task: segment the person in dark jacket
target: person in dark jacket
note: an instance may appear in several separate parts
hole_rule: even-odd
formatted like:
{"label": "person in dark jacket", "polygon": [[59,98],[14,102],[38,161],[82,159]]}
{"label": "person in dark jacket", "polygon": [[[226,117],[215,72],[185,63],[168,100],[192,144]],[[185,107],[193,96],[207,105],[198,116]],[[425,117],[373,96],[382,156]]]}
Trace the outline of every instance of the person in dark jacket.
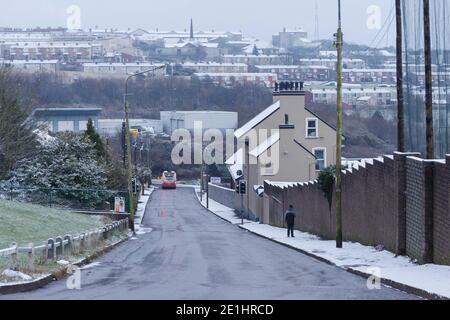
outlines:
{"label": "person in dark jacket", "polygon": [[293,205],[290,205],[288,210],[286,211],[285,216],[285,221],[287,225],[287,233],[288,237],[294,237],[294,228],[296,213],[295,213]]}

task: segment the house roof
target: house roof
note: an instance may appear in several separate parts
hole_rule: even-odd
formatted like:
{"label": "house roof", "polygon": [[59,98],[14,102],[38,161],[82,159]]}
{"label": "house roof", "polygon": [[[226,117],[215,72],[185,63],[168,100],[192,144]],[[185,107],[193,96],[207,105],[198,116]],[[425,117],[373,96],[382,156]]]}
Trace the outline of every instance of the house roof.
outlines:
{"label": "house roof", "polygon": [[277,101],[253,118],[243,126],[237,130],[235,132],[235,137],[239,139],[241,137],[244,135],[271,115],[276,111],[280,109],[281,106],[280,101]]}

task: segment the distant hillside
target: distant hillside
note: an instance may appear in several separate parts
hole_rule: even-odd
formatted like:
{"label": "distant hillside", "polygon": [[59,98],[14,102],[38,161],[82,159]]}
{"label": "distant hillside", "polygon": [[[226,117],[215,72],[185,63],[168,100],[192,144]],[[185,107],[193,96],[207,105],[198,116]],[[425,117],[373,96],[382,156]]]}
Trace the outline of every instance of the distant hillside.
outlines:
{"label": "distant hillside", "polygon": [[[212,110],[235,111],[239,113],[239,122],[243,124],[272,102],[271,91],[263,87],[254,85],[242,86],[237,85],[231,88],[215,85],[211,82],[206,80],[201,81],[197,79],[188,80],[180,78],[165,78],[149,80],[138,79],[129,84],[129,100],[132,117],[143,118],[159,118],[159,111],[176,110]],[[103,117],[110,118],[123,117],[123,105],[124,81],[112,79],[87,79],[79,80],[71,84],[65,84],[50,75],[28,76],[22,75],[19,79],[25,96],[34,102],[34,105],[49,106],[97,106],[103,108]]]}

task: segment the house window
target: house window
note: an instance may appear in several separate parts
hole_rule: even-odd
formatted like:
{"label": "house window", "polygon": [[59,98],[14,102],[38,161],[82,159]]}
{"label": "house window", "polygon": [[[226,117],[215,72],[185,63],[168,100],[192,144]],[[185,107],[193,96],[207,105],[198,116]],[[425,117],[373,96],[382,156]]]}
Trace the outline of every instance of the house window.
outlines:
{"label": "house window", "polygon": [[316,158],[316,162],[315,169],[317,171],[321,171],[326,168],[326,148],[314,148],[313,150],[313,154],[314,154]]}
{"label": "house window", "polygon": [[318,138],[318,119],[316,118],[307,118],[306,121],[306,137],[309,138]]}

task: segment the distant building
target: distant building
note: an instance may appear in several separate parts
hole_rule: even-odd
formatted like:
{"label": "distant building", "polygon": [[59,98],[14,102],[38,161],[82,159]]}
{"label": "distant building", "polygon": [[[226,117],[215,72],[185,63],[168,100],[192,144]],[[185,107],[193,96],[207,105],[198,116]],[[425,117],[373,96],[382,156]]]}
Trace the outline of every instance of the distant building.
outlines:
{"label": "distant building", "polygon": [[242,54],[237,55],[223,55],[221,58],[222,62],[227,63],[244,63],[250,65],[276,65],[289,64],[287,57],[278,55],[264,55]]}
{"label": "distant building", "polygon": [[[336,58],[305,58],[299,60],[300,65],[307,66],[324,66],[331,69],[336,70],[337,60]],[[366,63],[364,60],[360,59],[354,59],[344,58],[343,61],[343,68],[346,69],[362,69],[366,68]]]}
{"label": "distant building", "polygon": [[[355,88],[347,87],[343,89],[343,103],[353,106],[393,106],[396,99],[396,87],[363,87]],[[337,100],[337,93],[336,88],[330,87],[326,87],[322,88],[311,89],[313,102],[325,104],[335,105]]]}
{"label": "distant building", "polygon": [[309,45],[312,42],[308,38],[308,33],[301,28],[290,30],[285,28],[280,32],[272,36],[272,42],[274,46],[279,48],[288,49],[302,47]]}
{"label": "distant building", "polygon": [[[130,75],[152,69],[164,65],[160,64],[142,63],[136,62],[138,63],[83,63],[83,72],[93,74],[107,74],[126,75]],[[165,68],[157,70],[156,69],[153,73],[154,76],[164,76],[166,72]]]}
{"label": "distant building", "polygon": [[90,60],[96,59],[102,57],[102,45],[98,43],[72,41],[38,42],[34,41],[32,42],[9,42],[1,44],[0,43],[1,55],[4,59],[17,60],[44,60],[55,59],[67,61]]}
{"label": "distant building", "polygon": [[397,69],[342,69],[342,75],[343,81],[349,83],[357,83],[362,84],[366,83],[381,84],[396,84],[397,78]]}
{"label": "distant building", "polygon": [[[114,136],[121,133],[122,129],[123,119],[98,119],[98,130],[99,134],[106,136]],[[130,119],[130,128],[139,128],[146,132],[150,132],[156,134],[163,132],[162,125],[162,121],[153,119]]]}
{"label": "distant building", "polygon": [[258,71],[264,73],[273,73],[277,74],[278,80],[290,80],[313,81],[324,81],[331,80],[332,76],[335,73],[330,68],[323,66],[317,66],[309,65],[305,66],[293,65],[258,65],[260,66],[255,66]]}
{"label": "distant building", "polygon": [[194,72],[201,73],[244,73],[248,72],[248,65],[243,63],[217,63],[213,62],[197,63],[188,62],[180,64],[184,68],[194,70]]}
{"label": "distant building", "polygon": [[100,108],[38,108],[34,109],[30,117],[34,122],[36,126],[43,126],[47,127],[49,131],[56,133],[57,132],[62,132],[66,131],[79,133],[78,132],[86,130],[87,126],[88,120],[92,119],[94,126],[98,129],[98,119],[102,111]]}
{"label": "distant building", "polygon": [[58,60],[0,60],[0,66],[8,66],[13,67],[13,71],[18,71],[34,73],[55,73],[59,71],[60,65]]}
{"label": "distant building", "polygon": [[251,84],[260,85],[272,88],[277,80],[277,74],[273,73],[196,73],[193,75],[201,79],[210,79],[216,84],[226,86],[232,86],[236,84],[242,84],[240,85]]}
{"label": "distant building", "polygon": [[238,125],[238,116],[237,112],[213,111],[161,111],[161,119],[164,132],[171,135],[175,129],[186,129],[190,131],[194,130],[196,122],[201,124],[203,130],[212,129],[218,129],[224,131],[228,129],[236,129]]}

